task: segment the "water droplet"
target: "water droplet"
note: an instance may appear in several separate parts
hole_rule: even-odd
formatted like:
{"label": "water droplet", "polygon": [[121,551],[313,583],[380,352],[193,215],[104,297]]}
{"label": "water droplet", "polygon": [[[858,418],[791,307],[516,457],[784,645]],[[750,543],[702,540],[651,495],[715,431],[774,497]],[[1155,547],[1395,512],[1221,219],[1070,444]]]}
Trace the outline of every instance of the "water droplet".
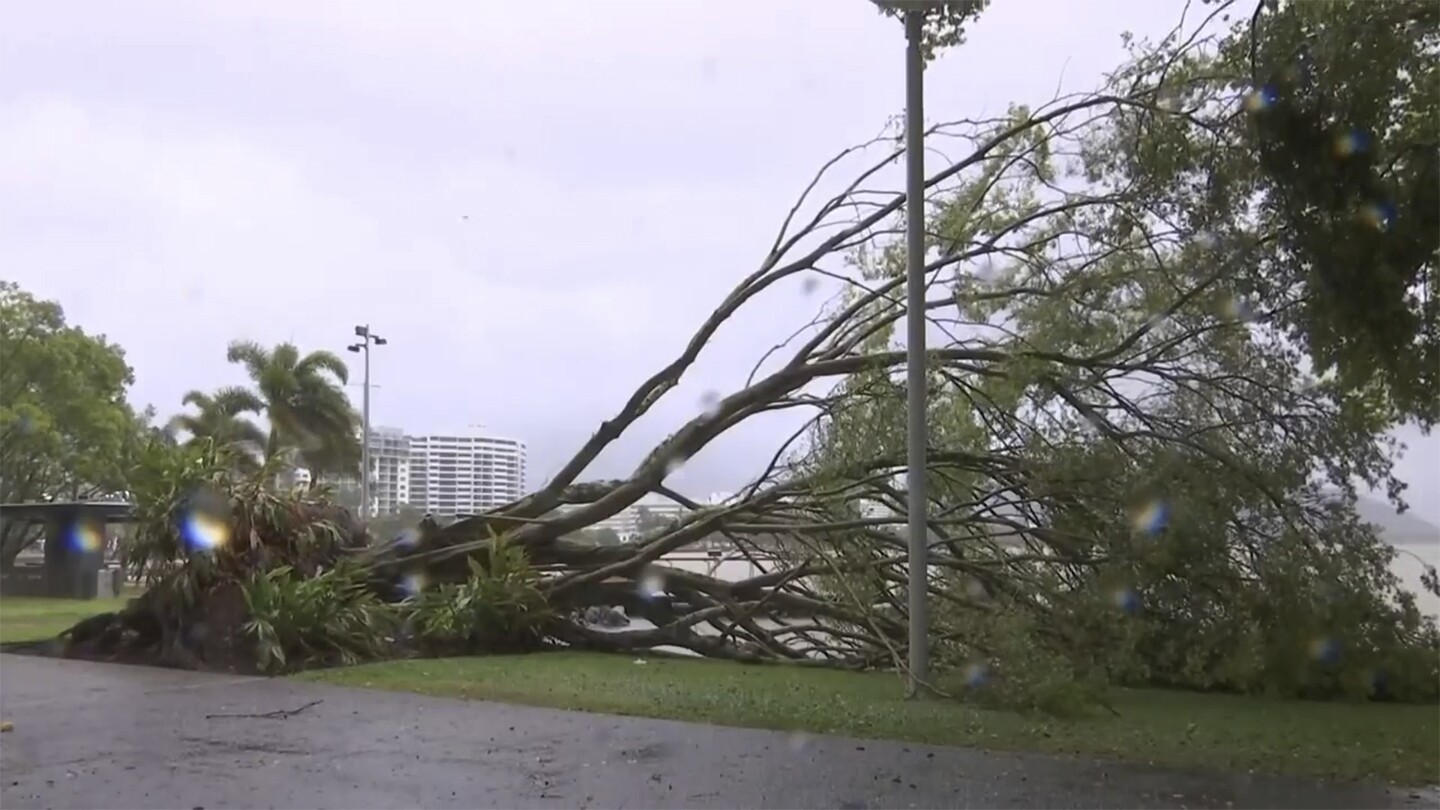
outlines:
{"label": "water droplet", "polygon": [[418,529],[414,528],[407,528],[398,533],[393,541],[402,548],[413,548],[418,545],[420,538],[420,533]]}
{"label": "water droplet", "polygon": [[1168,504],[1162,500],[1158,499],[1144,505],[1131,514],[1131,526],[1137,534],[1153,535],[1158,534],[1168,526],[1170,516]]}
{"label": "water droplet", "polygon": [[66,544],[71,551],[84,554],[94,554],[103,552],[105,545],[105,537],[103,527],[99,522],[92,520],[81,520],[68,528],[65,540]]}
{"label": "water droplet", "polygon": [[1338,640],[1330,637],[1319,637],[1312,640],[1309,645],[1309,652],[1312,659],[1327,666],[1337,664],[1341,656],[1341,645]]}
{"label": "water droplet", "polygon": [[29,414],[21,413],[16,418],[15,422],[17,431],[22,435],[29,435],[36,431],[37,426],[35,421]]}
{"label": "water droplet", "polygon": [[1244,101],[1245,107],[1250,113],[1260,113],[1274,106],[1278,98],[1278,93],[1273,85],[1267,84],[1253,90],[1247,94]]}
{"label": "water droplet", "polygon": [[1156,96],[1156,103],[1159,108],[1166,111],[1174,111],[1180,109],[1181,105],[1181,95],[1179,91],[1176,87],[1169,85],[1160,87]]}
{"label": "water droplet", "polygon": [[677,455],[666,460],[664,467],[664,471],[667,478],[679,472],[684,466],[686,459]]}
{"label": "water droplet", "polygon": [[1365,204],[1361,209],[1360,213],[1361,219],[1377,231],[1386,232],[1390,230],[1393,225],[1396,215],[1395,207],[1388,202],[1377,201]]}
{"label": "water droplet", "polygon": [[1337,158],[1345,159],[1368,151],[1370,147],[1370,134],[1360,129],[1353,129],[1336,137],[1334,144],[1334,153]]}
{"label": "water droplet", "polygon": [[708,417],[714,417],[718,412],[722,398],[718,391],[706,391],[701,397],[701,404],[704,414]]}
{"label": "water droplet", "polygon": [[428,586],[428,579],[424,573],[420,571],[408,572],[402,576],[399,585],[400,588],[407,596],[412,597],[419,595]]}
{"label": "water droplet", "polygon": [[196,622],[188,627],[184,632],[187,644],[191,646],[197,646],[203,643],[208,636],[208,628],[206,624],[202,622]]}
{"label": "water droplet", "polygon": [[1225,299],[1222,305],[1221,314],[1227,320],[1238,323],[1249,323],[1257,317],[1246,301],[1238,296],[1230,296]]}
{"label": "water droplet", "polygon": [[803,732],[796,732],[789,735],[788,740],[789,748],[794,752],[798,753],[803,751],[810,743],[811,739],[809,735]]}
{"label": "water droplet", "polygon": [[1382,699],[1390,697],[1388,673],[1383,669],[1376,668],[1369,675],[1369,684],[1371,696]]}
{"label": "water droplet", "polygon": [[1001,275],[1000,270],[993,258],[989,256],[985,256],[978,267],[975,272],[975,277],[982,282],[993,282]]}
{"label": "water droplet", "polygon": [[968,663],[962,671],[965,687],[972,689],[978,689],[988,683],[991,674],[989,664],[983,661]]}
{"label": "water droplet", "polygon": [[807,275],[802,281],[802,294],[807,296],[812,294],[819,288],[819,279],[813,275]]}
{"label": "water droplet", "polygon": [[1219,235],[1212,231],[1207,230],[1198,232],[1195,236],[1195,241],[1198,246],[1206,250],[1213,250],[1219,247],[1221,241]]}
{"label": "water droplet", "polygon": [[187,553],[210,553],[227,545],[231,538],[231,529],[227,521],[220,515],[202,505],[198,505],[185,513],[180,522],[180,535]]}
{"label": "water droplet", "polygon": [[1104,434],[1107,430],[1108,424],[1104,418],[1098,411],[1092,409],[1088,409],[1081,414],[1084,418],[1084,426],[1086,434]]}
{"label": "water droplet", "polygon": [[1139,593],[1131,588],[1122,587],[1112,590],[1111,599],[1116,608],[1126,615],[1135,615],[1141,607],[1141,599]]}
{"label": "water droplet", "polygon": [[1312,71],[1309,62],[1302,57],[1293,62],[1284,69],[1283,77],[1286,82],[1292,85],[1309,85],[1312,78]]}
{"label": "water droplet", "polygon": [[971,577],[967,580],[966,587],[966,592],[968,597],[974,600],[982,600],[988,598],[989,594],[984,585],[978,578]]}
{"label": "water droplet", "polygon": [[659,570],[649,569],[642,576],[637,585],[639,595],[643,598],[648,600],[662,597],[666,595],[664,576]]}

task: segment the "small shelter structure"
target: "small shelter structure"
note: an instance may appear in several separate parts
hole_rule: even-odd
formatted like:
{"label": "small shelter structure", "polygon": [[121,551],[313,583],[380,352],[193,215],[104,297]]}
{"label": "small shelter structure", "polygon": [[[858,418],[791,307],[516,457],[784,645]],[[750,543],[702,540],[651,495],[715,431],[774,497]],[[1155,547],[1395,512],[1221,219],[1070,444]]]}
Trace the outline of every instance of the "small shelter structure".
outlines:
{"label": "small shelter structure", "polygon": [[102,594],[109,595],[115,588],[102,588],[99,581],[104,562],[109,525],[130,522],[133,514],[133,504],[122,501],[89,501],[85,502],[43,502],[12,504],[0,504],[0,523],[19,522],[43,526],[44,546],[43,566],[16,566],[0,580],[0,585],[8,594],[78,599],[93,599]]}

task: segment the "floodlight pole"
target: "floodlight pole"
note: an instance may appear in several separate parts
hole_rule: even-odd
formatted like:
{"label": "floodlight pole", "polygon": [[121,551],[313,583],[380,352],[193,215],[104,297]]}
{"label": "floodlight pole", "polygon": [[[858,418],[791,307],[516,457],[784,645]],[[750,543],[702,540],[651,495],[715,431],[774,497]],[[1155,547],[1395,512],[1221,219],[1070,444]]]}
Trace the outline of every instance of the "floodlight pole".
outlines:
{"label": "floodlight pole", "polygon": [[387,344],[386,339],[372,333],[368,325],[356,325],[354,332],[360,341],[347,347],[349,351],[363,354],[362,412],[361,463],[361,523],[366,526],[371,515],[370,486],[370,449],[369,445],[370,433],[370,349],[372,344],[377,346]]}

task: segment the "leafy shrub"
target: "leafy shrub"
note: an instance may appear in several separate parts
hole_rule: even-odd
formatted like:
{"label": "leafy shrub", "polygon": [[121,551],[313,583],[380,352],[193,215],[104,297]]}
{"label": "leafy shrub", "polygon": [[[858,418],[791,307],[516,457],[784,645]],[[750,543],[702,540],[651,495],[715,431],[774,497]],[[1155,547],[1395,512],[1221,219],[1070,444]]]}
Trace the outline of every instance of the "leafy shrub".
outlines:
{"label": "leafy shrub", "polygon": [[540,577],[529,564],[522,547],[507,544],[493,536],[485,564],[474,558],[469,559],[470,576],[465,583],[445,584],[420,592],[406,603],[409,609],[407,621],[421,646],[433,652],[452,653],[529,649],[539,645],[544,639],[544,627],[552,615],[538,586]]}
{"label": "leafy shrub", "polygon": [[267,572],[257,572],[242,586],[250,617],[243,630],[254,641],[257,666],[263,671],[272,673],[314,664],[350,664],[387,655],[392,648],[398,619],[397,611],[369,591],[361,570],[343,565],[310,577],[299,576],[290,566],[280,566]]}

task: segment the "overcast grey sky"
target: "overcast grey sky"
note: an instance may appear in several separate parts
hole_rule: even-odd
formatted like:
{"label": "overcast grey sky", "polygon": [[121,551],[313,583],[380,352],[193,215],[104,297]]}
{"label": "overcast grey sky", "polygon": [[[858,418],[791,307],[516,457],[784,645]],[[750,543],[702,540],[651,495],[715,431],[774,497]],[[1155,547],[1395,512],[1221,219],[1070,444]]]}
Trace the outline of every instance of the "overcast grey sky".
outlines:
{"label": "overcast grey sky", "polygon": [[[762,257],[784,212],[820,163],[845,146],[874,136],[902,106],[902,32],[861,0],[549,0],[543,3],[346,0],[89,0],[4,0],[0,7],[0,235],[6,277],[64,305],[72,321],[121,342],[137,372],[133,399],[171,414],[185,391],[241,381],[223,354],[234,337],[342,350],[356,322],[367,322],[392,342],[375,354],[374,422],[426,433],[477,424],[529,442],[532,484],[549,475],[652,372],[667,360],[724,293]],[[928,72],[927,113],[934,119],[1000,113],[1010,101],[1043,102],[1059,87],[1086,89],[1122,58],[1119,33],[1159,34],[1177,22],[1183,3],[1166,0],[998,0],[961,47]],[[809,317],[815,301],[774,300],[736,325],[638,432],[602,457],[592,475],[623,475],[659,437],[699,410],[703,392],[731,390],[778,334]],[[697,495],[747,479],[781,432],[759,422],[688,464],[675,483]],[[1404,472],[1436,482],[1440,438],[1416,443]],[[1415,494],[1417,512],[1440,520],[1440,498]]]}

